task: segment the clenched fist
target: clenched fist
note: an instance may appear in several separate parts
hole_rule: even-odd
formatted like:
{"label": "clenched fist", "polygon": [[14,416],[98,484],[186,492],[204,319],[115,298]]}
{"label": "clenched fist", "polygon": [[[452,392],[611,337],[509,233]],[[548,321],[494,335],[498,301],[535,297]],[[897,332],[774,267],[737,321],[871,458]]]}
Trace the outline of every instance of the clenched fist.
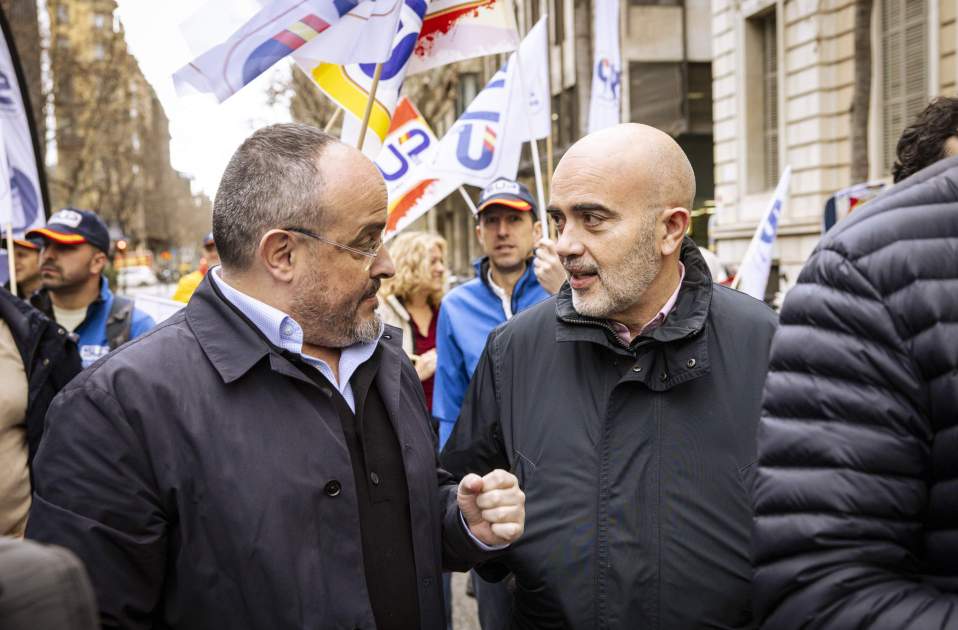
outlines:
{"label": "clenched fist", "polygon": [[519,487],[517,478],[513,474],[497,468],[483,477],[471,473],[464,477],[458,486],[457,497],[459,507],[465,521],[474,536],[487,545],[494,546],[510,544],[516,541],[524,531],[525,511],[525,495]]}

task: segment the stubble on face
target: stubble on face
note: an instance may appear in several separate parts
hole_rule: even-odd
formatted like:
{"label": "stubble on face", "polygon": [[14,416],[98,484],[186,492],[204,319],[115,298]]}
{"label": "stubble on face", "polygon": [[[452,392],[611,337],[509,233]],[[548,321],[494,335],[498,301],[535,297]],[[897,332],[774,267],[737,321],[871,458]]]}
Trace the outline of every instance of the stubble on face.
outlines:
{"label": "stubble on face", "polygon": [[[633,246],[627,249],[623,255],[600,265],[593,261],[588,261],[580,257],[567,257],[561,261],[569,273],[596,273],[599,281],[583,291],[572,289],[573,307],[579,314],[600,319],[614,318],[616,314],[624,312],[640,301],[659,273],[662,267],[662,260],[656,247],[655,214],[649,211],[639,230]],[[612,247],[605,251],[615,251]]]}
{"label": "stubble on face", "polygon": [[69,292],[85,285],[90,277],[90,265],[97,252],[88,245],[81,245],[74,248],[64,248],[57,257],[51,259],[42,253],[40,260],[40,270],[43,288],[53,291],[62,291]]}
{"label": "stubble on face", "polygon": [[[356,343],[377,341],[382,327],[375,298],[380,288],[381,278],[371,276],[350,253],[335,249],[332,245],[310,241],[312,260],[326,260],[327,264],[313,264],[294,280],[289,307],[290,315],[303,327],[304,341],[311,345],[328,348],[345,348]],[[331,213],[324,227],[337,242],[349,243],[352,236],[374,229],[381,231],[385,224],[387,196],[384,183],[376,167],[356,149],[337,144],[329,147],[321,158],[320,169],[327,184],[322,204]]]}
{"label": "stubble on face", "polygon": [[305,342],[317,346],[331,348],[343,348],[357,343],[374,341],[378,338],[382,324],[380,317],[374,310],[368,316],[361,312],[367,299],[376,295],[380,286],[380,279],[370,279],[370,286],[357,298],[350,296],[337,300],[328,289],[330,281],[322,271],[315,269],[298,281],[290,306],[290,314],[302,327]]}

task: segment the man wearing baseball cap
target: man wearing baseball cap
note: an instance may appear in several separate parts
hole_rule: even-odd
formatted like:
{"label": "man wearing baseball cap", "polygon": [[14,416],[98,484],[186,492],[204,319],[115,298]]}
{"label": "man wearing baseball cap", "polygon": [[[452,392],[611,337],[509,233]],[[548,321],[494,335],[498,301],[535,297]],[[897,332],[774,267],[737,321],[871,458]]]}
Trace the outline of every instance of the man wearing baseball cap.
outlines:
{"label": "man wearing baseball cap", "polygon": [[[36,237],[27,238],[13,236],[14,249],[13,253],[17,286],[17,297],[26,300],[36,291],[40,288],[41,282],[39,267],[39,255],[43,244],[42,240]],[[6,234],[0,241],[0,248],[7,249]],[[9,290],[9,282],[3,286]]]}
{"label": "man wearing baseball cap", "polygon": [[[485,255],[475,262],[476,278],[454,289],[442,300],[437,326],[437,362],[434,385],[433,414],[439,421],[440,448],[445,444],[459,415],[460,407],[490,332],[517,314],[556,293],[567,278],[556,254],[554,242],[542,237],[543,227],[537,220],[537,205],[527,186],[501,177],[483,190],[477,208],[475,233]],[[509,595],[503,583],[495,584],[484,582],[477,575],[475,583],[482,628],[500,627],[508,618]]]}
{"label": "man wearing baseball cap", "polygon": [[204,238],[202,243],[204,254],[201,259],[201,263],[198,269],[182,277],[179,282],[172,299],[179,302],[188,303],[191,297],[210,268],[220,264],[220,260],[212,232],[209,232]]}
{"label": "man wearing baseball cap", "polygon": [[133,306],[133,300],[112,293],[102,272],[107,264],[110,241],[108,228],[93,211],[65,208],[52,215],[45,227],[29,230],[27,237],[41,237],[43,244],[40,259],[42,288],[30,299],[34,306],[77,335],[82,364],[85,369],[113,349],[151,329],[155,324],[151,317]]}

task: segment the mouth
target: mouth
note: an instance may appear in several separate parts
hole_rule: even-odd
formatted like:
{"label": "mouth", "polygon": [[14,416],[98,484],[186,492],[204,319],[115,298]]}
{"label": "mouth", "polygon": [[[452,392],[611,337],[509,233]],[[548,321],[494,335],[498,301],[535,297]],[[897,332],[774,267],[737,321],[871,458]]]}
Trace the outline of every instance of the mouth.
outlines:
{"label": "mouth", "polygon": [[60,272],[58,269],[49,267],[40,267],[42,268],[40,270],[41,274],[45,274],[50,275],[59,274]]}
{"label": "mouth", "polygon": [[597,282],[599,278],[597,269],[591,268],[581,268],[573,267],[571,268],[567,266],[565,268],[569,278],[570,287],[574,290],[583,290],[588,288]]}

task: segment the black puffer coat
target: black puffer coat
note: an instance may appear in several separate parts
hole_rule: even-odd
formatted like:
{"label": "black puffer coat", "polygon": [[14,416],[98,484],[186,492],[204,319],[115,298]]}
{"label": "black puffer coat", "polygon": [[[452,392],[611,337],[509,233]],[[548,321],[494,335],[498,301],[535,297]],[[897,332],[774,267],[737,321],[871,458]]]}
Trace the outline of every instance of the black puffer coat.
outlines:
{"label": "black puffer coat", "polygon": [[757,608],[769,629],[820,628],[958,629],[958,158],[935,164],[889,190],[831,231],[814,252],[784,304],[780,328],[774,340],[759,436],[759,468],[755,488],[756,527],[755,546]]}

